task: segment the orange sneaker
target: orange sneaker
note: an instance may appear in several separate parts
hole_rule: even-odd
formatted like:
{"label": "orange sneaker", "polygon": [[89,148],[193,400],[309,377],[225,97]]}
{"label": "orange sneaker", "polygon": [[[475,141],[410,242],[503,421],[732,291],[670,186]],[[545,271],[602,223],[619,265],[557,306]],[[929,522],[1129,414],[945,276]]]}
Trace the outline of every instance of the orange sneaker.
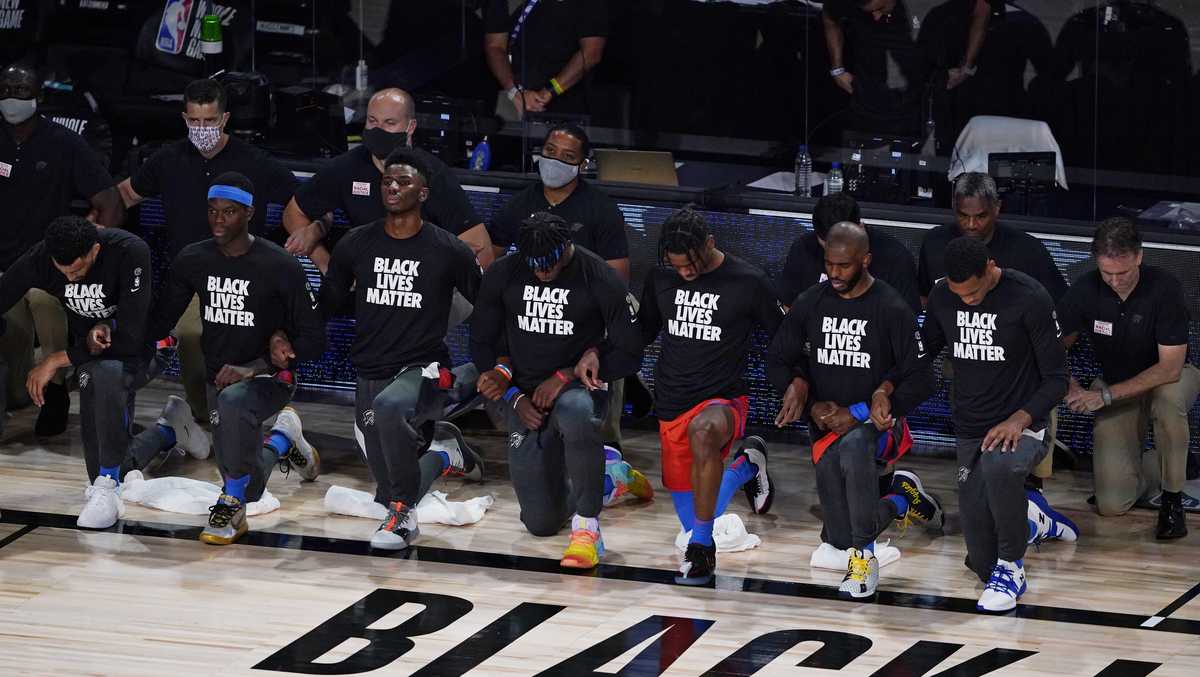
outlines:
{"label": "orange sneaker", "polygon": [[576,529],[571,532],[570,541],[559,564],[564,568],[585,569],[591,569],[597,566],[604,551],[603,541],[599,532],[586,529]]}

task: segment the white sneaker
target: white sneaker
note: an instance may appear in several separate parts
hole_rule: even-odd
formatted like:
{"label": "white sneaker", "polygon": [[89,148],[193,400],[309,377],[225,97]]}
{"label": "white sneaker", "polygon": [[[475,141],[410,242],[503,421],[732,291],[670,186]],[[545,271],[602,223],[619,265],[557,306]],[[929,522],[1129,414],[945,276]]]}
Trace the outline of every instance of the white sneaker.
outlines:
{"label": "white sneaker", "polygon": [[745,456],[749,462],[753,463],[758,469],[756,476],[746,483],[742,487],[752,510],[756,514],[766,514],[770,509],[773,502],[774,490],[767,471],[767,448],[765,442],[761,437],[753,435],[745,438],[743,445],[737,456]]}
{"label": "white sneaker", "polygon": [[874,595],[877,589],[879,576],[879,568],[878,561],[872,552],[853,549],[848,550],[849,554],[846,574],[839,588],[839,595],[853,599],[865,599]]}
{"label": "white sneaker", "polygon": [[407,548],[416,540],[420,533],[415,510],[398,501],[390,503],[388,516],[373,535],[370,541],[371,547],[388,550],[401,550]]}
{"label": "white sneaker", "polygon": [[97,477],[93,484],[84,491],[87,501],[77,520],[77,526],[92,529],[105,529],[114,525],[119,518],[123,517],[125,510],[120,494],[120,488],[116,481],[104,475]]}
{"label": "white sneaker", "polygon": [[292,446],[285,458],[288,464],[300,474],[304,481],[314,481],[320,473],[320,461],[318,451],[304,438],[301,420],[297,412],[292,407],[285,407],[280,411],[270,431],[281,433],[288,438]]}
{"label": "white sneaker", "polygon": [[1011,562],[1004,560],[998,560],[993,570],[990,578],[977,604],[977,610],[992,612],[1005,612],[1015,608],[1017,600],[1027,590],[1026,575],[1021,562]]}
{"label": "white sneaker", "polygon": [[175,446],[194,458],[200,460],[206,459],[211,454],[212,444],[210,436],[193,418],[189,406],[180,396],[172,395],[168,397],[157,423],[162,426],[172,428],[175,434]]}

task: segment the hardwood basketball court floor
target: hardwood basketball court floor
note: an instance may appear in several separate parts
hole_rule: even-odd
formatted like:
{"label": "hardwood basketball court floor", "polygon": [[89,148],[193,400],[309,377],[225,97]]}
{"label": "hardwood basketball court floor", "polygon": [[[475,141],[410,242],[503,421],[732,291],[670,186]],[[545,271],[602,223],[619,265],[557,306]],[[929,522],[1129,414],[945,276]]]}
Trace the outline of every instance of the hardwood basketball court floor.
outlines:
{"label": "hardwood basketball court floor", "polygon": [[[399,553],[373,551],[367,546],[375,521],[326,514],[322,498],[331,484],[369,490],[372,485],[353,441],[351,408],[339,405],[299,403],[307,434],[322,453],[324,473],[312,484],[274,474],[270,486],[282,509],[249,521],[251,530],[236,546],[212,547],[195,540],[205,517],[167,513],[127,503],[125,519],[106,532],[76,529],[85,480],[77,416],[66,434],[42,443],[31,434],[35,409],[11,416],[0,449],[0,675],[410,674],[415,675],[788,675],[845,673],[861,675],[1200,675],[1200,519],[1187,538],[1166,544],[1153,540],[1154,513],[1140,510],[1121,518],[1100,518],[1087,506],[1091,475],[1060,472],[1047,484],[1047,496],[1081,526],[1079,543],[1049,543],[1026,555],[1029,589],[1015,613],[985,617],[973,609],[981,587],[966,569],[950,461],[923,457],[906,462],[945,502],[949,516],[945,535],[914,529],[886,534],[904,555],[882,570],[879,598],[866,605],[836,599],[840,573],[810,569],[809,557],[819,542],[819,512],[806,448],[772,444],[771,474],[780,491],[770,515],[752,516],[739,495],[731,507],[763,544],[746,552],[719,555],[715,590],[674,586],[676,518],[666,493],[651,502],[626,501],[601,515],[607,554],[595,572],[567,573],[557,566],[567,535],[539,540],[520,528],[500,436],[471,437],[489,462],[485,485],[443,480],[436,486],[456,501],[491,493],[496,502],[481,522],[467,527],[425,526],[415,548]],[[660,487],[656,436],[629,431],[626,456]],[[174,460],[161,473],[217,482],[214,461]],[[152,422],[172,384],[141,391],[137,421]]]}

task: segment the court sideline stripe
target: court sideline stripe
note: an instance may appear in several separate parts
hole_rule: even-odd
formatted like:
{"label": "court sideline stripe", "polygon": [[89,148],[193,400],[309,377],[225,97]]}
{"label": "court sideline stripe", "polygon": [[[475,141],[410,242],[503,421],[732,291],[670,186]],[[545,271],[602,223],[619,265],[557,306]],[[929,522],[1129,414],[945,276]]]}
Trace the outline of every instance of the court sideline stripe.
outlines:
{"label": "court sideline stripe", "polygon": [[15,532],[0,540],[0,549],[1,549],[25,535],[37,529],[37,525],[31,524],[27,524]]}
{"label": "court sideline stripe", "polygon": [[[592,571],[569,571],[562,568],[557,559],[416,545],[403,551],[374,551],[367,541],[296,535],[250,530],[237,544],[310,552],[403,559],[423,562],[569,576],[577,576],[653,584],[663,584],[685,588],[674,583],[675,571],[603,563]],[[1172,632],[1200,636],[1200,621],[1165,618],[1151,625],[1146,615],[1021,604],[1009,616],[1015,618],[1072,624]],[[836,601],[861,607],[862,603],[842,600],[832,586],[786,581],[717,575],[715,589],[781,596]],[[875,603],[880,605],[978,615],[975,599],[958,598],[883,590],[879,592]],[[196,541],[203,527],[197,526],[121,520],[105,532]],[[28,525],[29,530],[42,527],[88,532],[93,530],[78,528],[75,516],[5,509],[0,522]]]}
{"label": "court sideline stripe", "polygon": [[1197,597],[1200,593],[1200,582],[1193,587],[1155,615],[1155,617],[1160,617],[1165,619]]}

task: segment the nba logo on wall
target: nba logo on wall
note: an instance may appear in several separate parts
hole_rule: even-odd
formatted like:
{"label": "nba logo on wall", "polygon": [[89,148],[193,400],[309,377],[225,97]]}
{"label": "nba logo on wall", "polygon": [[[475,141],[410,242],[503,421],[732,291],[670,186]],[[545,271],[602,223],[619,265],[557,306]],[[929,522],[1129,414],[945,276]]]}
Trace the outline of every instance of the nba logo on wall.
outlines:
{"label": "nba logo on wall", "polygon": [[193,0],[168,0],[165,7],[158,31],[156,42],[157,49],[163,52],[177,55],[183,52],[186,42],[186,37],[193,6]]}

